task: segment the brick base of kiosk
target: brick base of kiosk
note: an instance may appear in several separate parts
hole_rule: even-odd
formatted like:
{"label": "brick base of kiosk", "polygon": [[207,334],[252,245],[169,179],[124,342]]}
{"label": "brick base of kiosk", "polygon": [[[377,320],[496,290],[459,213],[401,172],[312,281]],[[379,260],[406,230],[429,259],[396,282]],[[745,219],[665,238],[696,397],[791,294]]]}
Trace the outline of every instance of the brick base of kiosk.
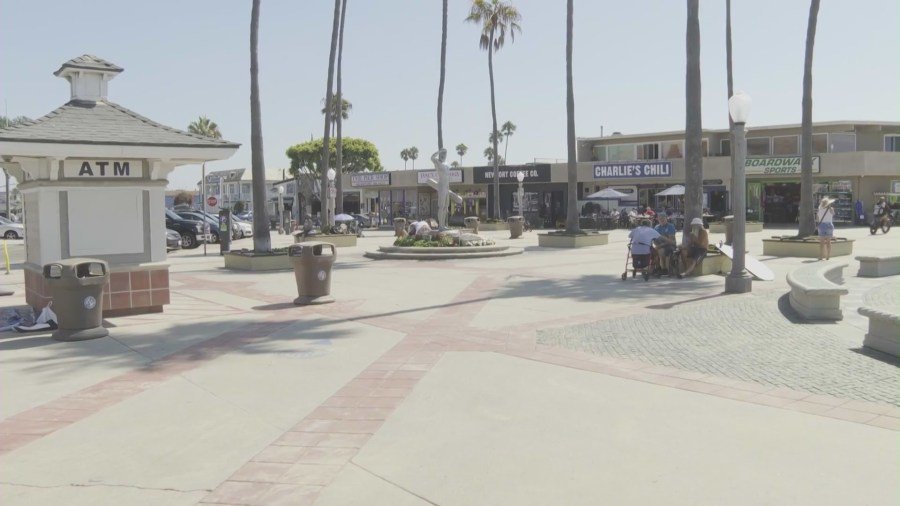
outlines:
{"label": "brick base of kiosk", "polygon": [[[104,288],[103,304],[104,316],[110,317],[163,312],[163,306],[170,304],[169,273],[168,266],[110,266],[110,279]],[[29,267],[25,267],[26,303],[38,310],[42,308],[52,299],[48,284],[44,280],[42,273]]]}

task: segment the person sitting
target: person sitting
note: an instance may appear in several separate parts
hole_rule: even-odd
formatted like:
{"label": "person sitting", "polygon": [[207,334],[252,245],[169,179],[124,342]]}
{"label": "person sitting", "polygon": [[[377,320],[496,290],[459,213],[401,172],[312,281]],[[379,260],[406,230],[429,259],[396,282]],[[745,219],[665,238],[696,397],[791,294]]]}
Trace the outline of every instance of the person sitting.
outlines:
{"label": "person sitting", "polygon": [[631,253],[634,271],[644,271],[650,266],[651,260],[651,243],[661,236],[657,231],[650,227],[650,220],[642,220],[639,226],[631,231],[628,236],[631,240]]}
{"label": "person sitting", "polygon": [[670,258],[676,249],[676,227],[670,222],[665,214],[658,215],[659,223],[654,229],[661,235],[656,241],[657,247],[656,251],[659,257],[658,264],[662,271],[669,272],[670,268],[669,262]]}
{"label": "person sitting", "polygon": [[417,239],[429,238],[432,230],[433,230],[427,220],[421,220],[413,223],[414,230],[414,234]]}
{"label": "person sitting", "polygon": [[708,233],[704,228],[702,218],[693,218],[690,224],[690,231],[687,235],[681,251],[682,258],[687,268],[677,276],[679,279],[685,276],[692,274],[695,268],[698,264],[707,255],[708,239]]}
{"label": "person sitting", "polygon": [[648,205],[647,205],[642,213],[646,216],[652,217],[656,216],[657,213]]}

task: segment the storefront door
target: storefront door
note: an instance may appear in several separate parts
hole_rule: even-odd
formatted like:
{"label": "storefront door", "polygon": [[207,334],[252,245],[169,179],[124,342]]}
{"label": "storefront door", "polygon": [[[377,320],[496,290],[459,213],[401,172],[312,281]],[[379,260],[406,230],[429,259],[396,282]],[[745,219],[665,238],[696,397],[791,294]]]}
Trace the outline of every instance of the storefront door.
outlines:
{"label": "storefront door", "polygon": [[746,219],[749,221],[759,221],[762,216],[762,183],[756,182],[747,182],[747,195],[746,204],[747,210]]}

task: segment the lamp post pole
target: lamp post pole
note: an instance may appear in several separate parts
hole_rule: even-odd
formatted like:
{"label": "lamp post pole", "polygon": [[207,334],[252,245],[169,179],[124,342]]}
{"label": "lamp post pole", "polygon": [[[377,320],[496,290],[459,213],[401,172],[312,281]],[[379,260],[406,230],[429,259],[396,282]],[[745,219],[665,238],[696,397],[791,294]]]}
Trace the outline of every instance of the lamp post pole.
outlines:
{"label": "lamp post pole", "polygon": [[733,257],[731,273],[726,277],[725,289],[726,293],[746,293],[752,291],[752,278],[745,273],[746,229],[746,177],[745,173],[746,147],[745,126],[751,102],[749,96],[739,91],[733,95],[729,102],[729,108],[733,122],[734,155],[732,172],[734,176],[732,181],[733,225]]}
{"label": "lamp post pole", "polygon": [[284,232],[283,208],[284,210],[283,201],[283,196],[285,191],[284,186],[279,185],[277,188],[278,200],[277,198],[278,212],[278,223],[279,221],[278,230],[279,234],[283,234]]}
{"label": "lamp post pole", "polygon": [[336,174],[333,168],[327,171],[328,187],[327,222],[329,226],[334,226],[334,214],[336,191],[334,181]]}

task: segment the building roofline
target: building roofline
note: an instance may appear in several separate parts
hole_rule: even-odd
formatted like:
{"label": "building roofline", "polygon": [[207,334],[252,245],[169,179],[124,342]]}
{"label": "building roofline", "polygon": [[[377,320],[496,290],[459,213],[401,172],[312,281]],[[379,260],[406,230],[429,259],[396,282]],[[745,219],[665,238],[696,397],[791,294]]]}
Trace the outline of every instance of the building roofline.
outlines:
{"label": "building roofline", "polygon": [[[675,130],[673,131],[652,132],[633,134],[611,135],[599,137],[578,137],[576,141],[594,141],[614,139],[630,139],[676,135],[684,135],[684,130]],[[814,122],[812,127],[835,126],[847,125],[852,126],[856,125],[861,126],[879,126],[900,127],[900,122],[880,121],[828,121],[824,122]],[[754,131],[799,128],[803,126],[799,123],[794,124],[762,125],[749,127],[748,130]],[[730,131],[726,128],[724,129],[702,129],[702,134],[727,133]]]}

